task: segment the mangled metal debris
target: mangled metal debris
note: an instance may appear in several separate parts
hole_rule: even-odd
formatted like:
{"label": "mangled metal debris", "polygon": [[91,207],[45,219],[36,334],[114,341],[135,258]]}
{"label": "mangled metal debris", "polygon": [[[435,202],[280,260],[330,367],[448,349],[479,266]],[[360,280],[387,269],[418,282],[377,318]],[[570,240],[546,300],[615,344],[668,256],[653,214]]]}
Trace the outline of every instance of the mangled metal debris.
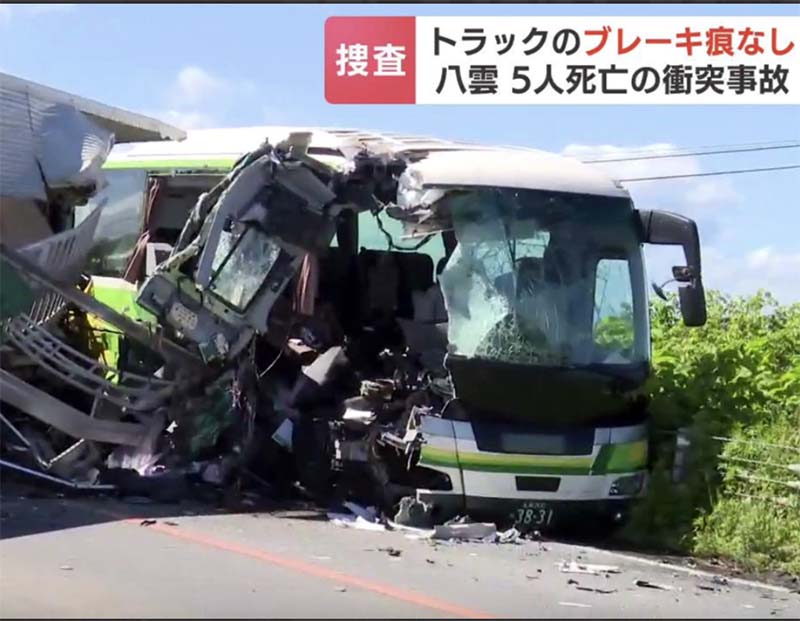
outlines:
{"label": "mangled metal debris", "polygon": [[[186,476],[218,486],[228,485],[264,442],[255,433],[273,425],[272,437],[284,450],[293,448],[293,420],[278,413],[278,419],[262,412],[266,403],[259,401],[252,348],[256,335],[267,333],[274,306],[307,257],[325,251],[336,229],[335,220],[344,209],[366,209],[336,195],[360,191],[350,182],[354,179],[366,187],[380,177],[365,175],[361,168],[375,163],[362,157],[347,177],[306,162],[301,147],[293,157],[293,143],[278,149],[267,143],[247,156],[217,185],[201,195],[170,256],[138,290],[136,305],[152,314],[146,327],[93,297],[73,281],[59,282],[24,254],[2,245],[3,261],[15,270],[34,292],[57,296],[68,312],[44,322],[25,313],[4,319],[4,334],[8,341],[0,373],[5,403],[13,407],[2,420],[19,442],[2,448],[35,457],[31,466],[78,479],[89,468],[95,477],[134,493],[146,491],[150,483],[158,484]],[[92,317],[119,332],[123,345],[145,348],[136,361],[137,372],[103,363],[107,351],[98,355],[91,332]],[[301,371],[289,395],[293,409],[324,382],[330,366],[336,362],[340,347],[320,352],[306,348],[316,359]],[[60,387],[84,392],[82,400],[59,396]],[[33,373],[14,373],[21,359]],[[17,472],[34,471],[19,464]],[[68,447],[59,453],[55,443]],[[280,390],[279,382],[266,389]]]}
{"label": "mangled metal debris", "polygon": [[[150,119],[0,73],[0,230],[0,277],[3,289],[0,304],[0,391],[2,395],[2,467],[71,489],[106,490],[114,486],[98,482],[106,445],[137,446],[150,432],[146,413],[153,410],[171,383],[158,377],[131,374],[124,383],[108,380],[115,371],[93,356],[93,342],[86,329],[90,312],[139,340],[162,349],[141,326],[97,303],[84,289],[82,275],[101,213],[98,208],[77,226],[72,226],[74,207],[83,203],[107,183],[101,168],[115,142],[184,137],[185,133]],[[183,353],[167,346],[164,354]],[[127,407],[132,412],[130,416],[117,415]]]}

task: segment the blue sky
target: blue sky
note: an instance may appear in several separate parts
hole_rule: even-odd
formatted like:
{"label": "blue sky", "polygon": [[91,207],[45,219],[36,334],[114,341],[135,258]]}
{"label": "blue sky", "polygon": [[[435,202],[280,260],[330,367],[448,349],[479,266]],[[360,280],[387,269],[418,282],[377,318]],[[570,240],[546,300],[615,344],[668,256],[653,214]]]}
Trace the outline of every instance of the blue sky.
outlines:
{"label": "blue sky", "polygon": [[[794,140],[800,139],[800,108],[793,106],[337,106],[326,103],[323,94],[323,24],[332,15],[799,15],[798,5],[182,5],[0,5],[0,70],[185,126],[234,126],[272,124],[334,125],[414,132],[448,138],[523,145],[578,155],[612,155],[632,149],[719,145]],[[763,285],[784,301],[800,301],[800,219],[797,195],[800,188],[800,169],[778,172],[629,185],[638,206],[669,209],[695,216],[701,228],[707,286],[736,293],[751,292]],[[800,163],[800,149],[621,164],[610,172],[625,177]],[[653,279],[667,279],[665,253],[651,253]]]}

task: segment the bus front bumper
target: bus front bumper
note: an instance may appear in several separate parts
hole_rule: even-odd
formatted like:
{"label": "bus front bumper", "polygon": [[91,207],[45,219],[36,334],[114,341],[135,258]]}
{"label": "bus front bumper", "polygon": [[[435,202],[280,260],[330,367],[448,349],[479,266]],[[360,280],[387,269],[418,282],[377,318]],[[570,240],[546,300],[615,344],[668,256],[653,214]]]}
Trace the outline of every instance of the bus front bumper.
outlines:
{"label": "bus front bumper", "polygon": [[631,497],[596,500],[535,500],[515,498],[466,496],[419,490],[417,495],[419,500],[433,505],[438,519],[443,520],[466,514],[479,521],[495,522],[499,528],[517,527],[520,531],[541,530],[567,530],[580,532],[594,530],[605,530],[626,523],[636,499]]}

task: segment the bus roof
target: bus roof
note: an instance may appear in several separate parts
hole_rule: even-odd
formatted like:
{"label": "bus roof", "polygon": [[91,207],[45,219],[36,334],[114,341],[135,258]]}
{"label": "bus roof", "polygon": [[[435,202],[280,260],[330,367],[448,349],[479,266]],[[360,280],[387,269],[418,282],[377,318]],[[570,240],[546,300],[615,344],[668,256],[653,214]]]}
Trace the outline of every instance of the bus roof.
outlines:
{"label": "bus roof", "polygon": [[617,183],[594,168],[574,159],[535,149],[500,145],[485,145],[391,132],[377,132],[352,129],[282,126],[255,126],[249,127],[189,130],[184,141],[136,143],[115,146],[106,163],[107,169],[124,168],[158,170],[227,171],[244,154],[256,148],[266,140],[276,144],[286,139],[293,133],[311,133],[308,155],[335,167],[344,165],[352,155],[366,148],[372,152],[399,155],[425,155],[410,166],[418,171],[425,185],[498,186],[627,197],[628,192]]}

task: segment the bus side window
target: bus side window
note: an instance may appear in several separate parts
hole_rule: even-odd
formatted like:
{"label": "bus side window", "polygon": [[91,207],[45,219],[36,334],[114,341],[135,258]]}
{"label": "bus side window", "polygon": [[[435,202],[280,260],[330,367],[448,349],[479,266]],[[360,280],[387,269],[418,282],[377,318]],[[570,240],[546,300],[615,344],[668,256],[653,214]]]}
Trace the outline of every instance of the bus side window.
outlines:
{"label": "bus side window", "polygon": [[105,171],[107,185],[86,204],[76,208],[76,224],[83,220],[97,207],[102,209],[89,258],[86,271],[90,274],[103,276],[122,277],[141,232],[146,189],[147,174],[144,170],[122,169]]}

